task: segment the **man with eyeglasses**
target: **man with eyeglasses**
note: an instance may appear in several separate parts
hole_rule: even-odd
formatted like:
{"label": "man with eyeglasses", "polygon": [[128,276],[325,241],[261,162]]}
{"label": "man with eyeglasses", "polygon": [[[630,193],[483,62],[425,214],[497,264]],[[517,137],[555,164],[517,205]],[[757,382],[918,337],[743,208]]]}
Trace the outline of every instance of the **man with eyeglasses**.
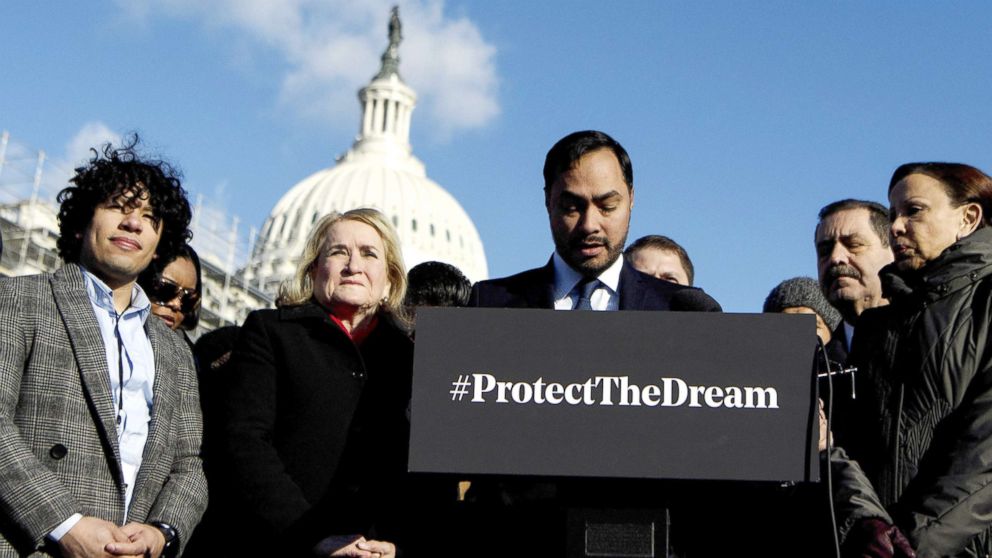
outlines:
{"label": "man with eyeglasses", "polygon": [[206,484],[199,455],[202,432],[194,365],[187,345],[158,319],[149,319],[150,302],[135,280],[153,258],[170,258],[189,240],[190,205],[175,173],[165,162],[141,160],[135,152],[136,137],[119,150],[108,145],[71,179],[72,184],[60,193],[58,250],[65,264],[53,274],[0,279],[0,467],[0,555],[51,554],[65,556],[176,556],[206,506]]}

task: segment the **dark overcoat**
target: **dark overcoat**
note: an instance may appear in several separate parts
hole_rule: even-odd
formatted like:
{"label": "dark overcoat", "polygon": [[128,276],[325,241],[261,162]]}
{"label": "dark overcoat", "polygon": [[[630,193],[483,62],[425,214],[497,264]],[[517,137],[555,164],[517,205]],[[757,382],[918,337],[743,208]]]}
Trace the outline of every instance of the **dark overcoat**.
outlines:
{"label": "dark overcoat", "polygon": [[992,553],[992,228],[985,227],[955,243],[917,272],[905,273],[890,265],[882,270],[883,292],[892,304],[864,312],[858,321],[849,361],[857,366],[858,394],[854,421],[838,422],[837,439],[863,467],[870,481],[861,491],[877,497],[884,509],[876,509],[870,514],[892,521],[906,534],[919,556],[986,556]]}
{"label": "dark overcoat", "polygon": [[409,427],[407,413],[411,386],[412,343],[404,332],[383,318],[363,344],[357,346],[320,306],[312,303],[254,312],[247,318],[232,358],[223,407],[224,454],[232,489],[237,495],[236,509],[252,539],[246,551],[301,556],[325,536],[356,534],[397,543],[403,540],[402,508]]}

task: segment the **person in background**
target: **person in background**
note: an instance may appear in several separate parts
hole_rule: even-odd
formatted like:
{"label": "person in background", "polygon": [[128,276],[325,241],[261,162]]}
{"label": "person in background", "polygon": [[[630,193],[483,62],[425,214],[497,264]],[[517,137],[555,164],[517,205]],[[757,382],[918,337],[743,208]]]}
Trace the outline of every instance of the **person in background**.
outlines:
{"label": "person in background", "polygon": [[[415,324],[417,306],[444,307],[463,307],[467,305],[471,290],[471,283],[457,267],[449,264],[437,261],[429,261],[418,264],[408,271],[408,288],[404,303],[408,314]],[[458,481],[456,499],[462,502],[470,485],[469,481]],[[415,336],[415,330],[410,333]]]}
{"label": "person in background", "polygon": [[[896,261],[881,270],[882,295],[891,303],[862,312],[855,333],[848,362],[858,367],[858,391],[850,431],[835,427],[838,441],[863,468],[868,478],[856,500],[855,512],[844,514],[846,552],[859,557],[880,546],[896,547],[896,556],[912,554],[899,548],[911,545],[919,557],[988,556],[992,551],[992,465],[992,342],[992,178],[977,168],[957,163],[908,163],[896,169],[889,183],[890,244]],[[848,507],[855,498],[834,498]]]}
{"label": "person in background", "polygon": [[471,290],[471,283],[457,267],[446,263],[435,261],[428,261],[414,266],[408,273],[408,287],[404,305],[411,318],[415,320],[416,308],[420,306],[451,307],[463,307],[467,305]]}
{"label": "person in background", "polygon": [[828,303],[820,290],[818,282],[814,279],[809,277],[795,277],[782,282],[772,289],[765,301],[763,307],[763,312],[770,313],[805,314],[813,314],[816,318],[816,333],[824,345],[831,341],[831,332],[837,327],[841,320],[841,314]]}
{"label": "person in background", "polygon": [[197,366],[204,427],[203,448],[202,453],[209,491],[209,503],[202,520],[193,533],[185,550],[184,557],[189,558],[220,556],[227,555],[229,548],[223,533],[235,532],[239,527],[240,515],[238,508],[230,504],[234,499],[228,472],[223,464],[223,434],[219,427],[224,415],[221,408],[227,388],[226,379],[230,373],[230,358],[239,336],[240,326],[225,326],[205,333],[196,340],[193,351]]}
{"label": "person in background", "polygon": [[357,209],[320,218],[311,230],[294,276],[282,285],[276,309],[256,310],[246,318],[225,379],[224,410],[225,470],[231,481],[243,532],[248,534],[243,555],[292,556],[363,556],[393,557],[416,527],[407,512],[409,480],[406,472],[413,351],[403,304],[407,281],[397,236],[388,219],[375,209]]}
{"label": "person in background", "polygon": [[207,488],[200,457],[201,421],[194,364],[188,347],[158,319],[149,319],[150,302],[136,279],[154,258],[171,259],[189,239],[190,206],[176,173],[166,163],[139,158],[136,137],[118,150],[109,145],[76,172],[69,186],[60,192],[58,252],[65,263],[55,273],[0,279],[0,430],[0,555],[114,556],[174,556],[179,554],[206,506]]}
{"label": "person in background", "polygon": [[201,377],[209,374],[224,375],[220,372],[228,366],[234,348],[235,348],[240,331],[240,326],[231,325],[218,328],[203,334],[199,337],[194,345],[194,355],[202,372]]}
{"label": "person in background", "polygon": [[845,199],[825,205],[819,212],[814,241],[816,250],[819,283],[824,296],[841,313],[843,320],[832,333],[832,338],[827,348],[833,359],[841,364],[845,363],[858,318],[863,311],[889,303],[882,295],[879,271],[893,260],[888,233],[888,210],[877,202],[849,199]]}
{"label": "person in background", "polygon": [[692,286],[694,282],[694,267],[685,249],[671,238],[660,235],[649,235],[637,239],[625,249],[624,254],[625,259],[634,269],[663,280],[686,286]]}
{"label": "person in background", "polygon": [[172,330],[192,331],[198,325],[202,291],[200,260],[195,251],[187,244],[181,248],[174,258],[167,261],[162,258],[155,259],[139,276],[138,283],[144,290],[152,304],[152,314],[163,321]]}

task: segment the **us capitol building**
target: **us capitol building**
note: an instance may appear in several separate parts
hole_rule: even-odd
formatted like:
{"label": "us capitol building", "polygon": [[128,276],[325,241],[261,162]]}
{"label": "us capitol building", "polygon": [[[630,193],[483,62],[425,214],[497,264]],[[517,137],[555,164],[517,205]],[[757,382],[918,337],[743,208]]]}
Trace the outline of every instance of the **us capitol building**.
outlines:
{"label": "us capitol building", "polygon": [[[483,246],[475,226],[457,200],[427,176],[424,164],[412,154],[409,138],[416,93],[400,78],[398,49],[403,36],[396,7],[389,22],[389,42],[379,71],[358,94],[362,109],[360,131],[351,148],[330,167],[310,175],[287,191],[273,208],[256,239],[253,228],[243,235],[238,219],[203,203],[202,197],[194,201],[193,246],[201,257],[204,293],[200,324],[192,337],[218,327],[242,323],[249,311],[271,306],[281,281],[292,276],[312,224],[327,213],[371,206],[386,214],[397,230],[407,268],[431,259],[456,265],[472,282],[487,278],[488,270]],[[56,194],[64,185],[45,180],[45,151],[36,152],[12,140],[6,131],[0,137],[0,227],[5,245],[0,264],[0,277],[54,271],[60,264],[54,244],[58,236]],[[64,181],[68,172],[49,173]]]}
{"label": "us capitol building", "polygon": [[250,281],[269,293],[274,293],[280,280],[291,277],[312,224],[327,213],[362,207],[375,207],[391,219],[400,239],[408,268],[424,261],[439,260],[456,266],[473,282],[487,277],[487,265],[482,243],[473,223],[458,202],[445,190],[427,177],[424,164],[413,155],[409,141],[412,112],[416,101],[416,93],[402,81],[398,71],[398,48],[401,36],[398,14],[394,7],[389,27],[390,44],[382,56],[382,67],[369,84],[358,93],[362,108],[360,132],[351,149],[339,158],[335,166],[317,172],[298,183],[278,201],[264,225],[246,274]]}

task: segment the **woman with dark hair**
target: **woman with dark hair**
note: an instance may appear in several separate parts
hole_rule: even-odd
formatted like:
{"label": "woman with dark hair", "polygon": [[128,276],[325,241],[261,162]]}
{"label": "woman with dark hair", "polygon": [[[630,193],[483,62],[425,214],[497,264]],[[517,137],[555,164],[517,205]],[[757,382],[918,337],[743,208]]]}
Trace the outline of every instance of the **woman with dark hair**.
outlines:
{"label": "woman with dark hair", "polygon": [[202,285],[200,261],[195,251],[188,245],[183,245],[172,259],[168,260],[157,258],[142,272],[138,279],[138,283],[145,292],[151,302],[151,312],[173,330],[192,331],[198,324],[202,290]]}
{"label": "woman with dark hair", "polygon": [[282,286],[276,309],[254,311],[246,320],[232,358],[224,405],[227,468],[244,534],[250,537],[247,555],[285,556],[316,555],[392,558],[410,524],[402,519],[409,426],[407,414],[411,388],[412,350],[402,304],[408,283],[395,230],[384,216],[374,209],[358,209],[322,217],[311,230],[294,278]]}
{"label": "woman with dark hair", "polygon": [[840,522],[846,552],[858,556],[911,555],[906,539],[919,556],[988,556],[992,551],[992,226],[992,178],[972,166],[946,163],[914,163],[898,167],[889,185],[890,233],[895,261],[880,272],[884,293],[892,304],[863,313],[857,326],[849,362],[858,367],[854,420],[838,423],[837,440],[863,468],[868,478],[855,490],[847,490],[840,507],[857,510]]}

